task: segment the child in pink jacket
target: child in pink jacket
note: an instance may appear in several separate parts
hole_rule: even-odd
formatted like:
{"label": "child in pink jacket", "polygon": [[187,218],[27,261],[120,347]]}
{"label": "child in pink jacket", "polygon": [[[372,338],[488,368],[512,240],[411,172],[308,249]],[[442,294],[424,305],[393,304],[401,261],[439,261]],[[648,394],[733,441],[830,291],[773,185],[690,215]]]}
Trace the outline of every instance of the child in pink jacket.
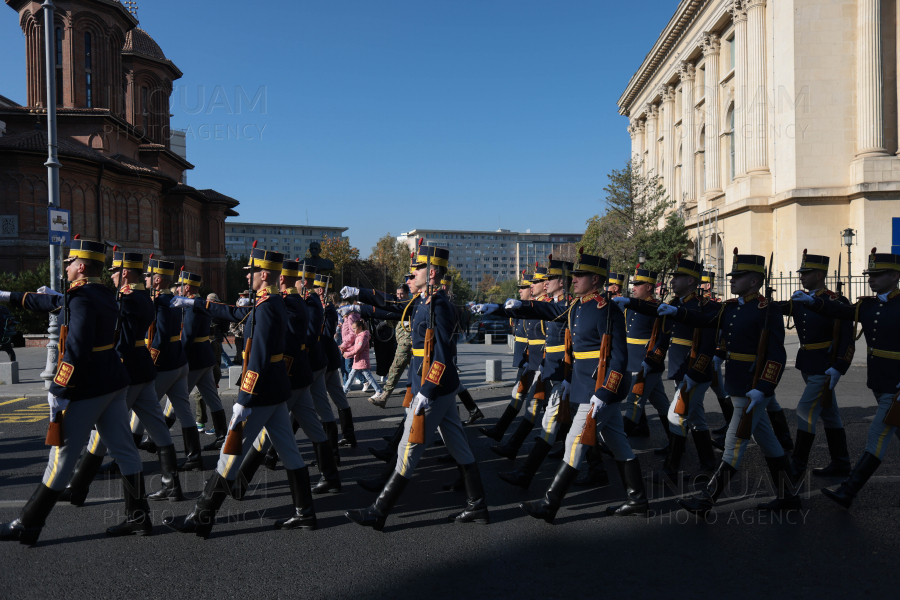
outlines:
{"label": "child in pink jacket", "polygon": [[344,393],[348,392],[356,376],[360,374],[369,385],[380,395],[381,389],[370,370],[370,334],[367,330],[365,321],[359,319],[352,324],[353,333],[354,335],[352,345],[343,352],[343,356],[348,359],[353,359],[352,369],[347,378],[344,388]]}

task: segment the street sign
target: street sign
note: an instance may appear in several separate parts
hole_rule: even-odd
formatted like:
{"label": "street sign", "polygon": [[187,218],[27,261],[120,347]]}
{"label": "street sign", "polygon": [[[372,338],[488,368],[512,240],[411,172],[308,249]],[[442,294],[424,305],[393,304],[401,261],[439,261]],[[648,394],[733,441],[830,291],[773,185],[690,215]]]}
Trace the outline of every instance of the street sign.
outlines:
{"label": "street sign", "polygon": [[50,245],[68,245],[70,238],[70,210],[54,208],[48,208],[49,238]]}

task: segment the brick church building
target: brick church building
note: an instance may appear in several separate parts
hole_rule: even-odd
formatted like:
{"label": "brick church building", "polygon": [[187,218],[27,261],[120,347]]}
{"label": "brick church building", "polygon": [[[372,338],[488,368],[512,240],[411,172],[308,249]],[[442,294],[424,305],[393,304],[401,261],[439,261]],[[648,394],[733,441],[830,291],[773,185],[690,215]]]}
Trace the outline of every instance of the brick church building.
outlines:
{"label": "brick church building", "polygon": [[[71,232],[86,238],[108,240],[126,249],[174,261],[178,267],[204,275],[204,285],[221,294],[225,292],[225,217],[234,216],[238,201],[212,189],[199,190],[184,184],[184,172],[194,167],[171,147],[169,102],[174,82],[183,74],[126,8],[117,0],[58,0],[51,34],[55,50],[56,105],[58,117],[61,207],[72,211]],[[0,272],[17,272],[34,268],[48,258],[46,81],[41,1],[6,0],[6,4],[17,12],[26,45],[27,102],[21,107],[0,96]]]}

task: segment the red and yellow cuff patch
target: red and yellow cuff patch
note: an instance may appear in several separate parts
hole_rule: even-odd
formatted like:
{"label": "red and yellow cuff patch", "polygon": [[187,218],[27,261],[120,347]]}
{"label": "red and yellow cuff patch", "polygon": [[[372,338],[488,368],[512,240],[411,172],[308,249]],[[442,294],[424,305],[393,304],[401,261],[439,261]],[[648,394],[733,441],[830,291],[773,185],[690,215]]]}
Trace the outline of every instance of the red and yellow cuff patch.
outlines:
{"label": "red and yellow cuff patch", "polygon": [[68,384],[74,372],[74,366],[68,363],[64,362],[60,365],[53,382],[63,387],[68,387]]}
{"label": "red and yellow cuff patch", "polygon": [[292,375],[291,374],[291,369],[294,358],[285,354],[283,357],[288,376]]}
{"label": "red and yellow cuff patch", "polygon": [[855,353],[855,346],[851,344],[847,349],[843,358],[847,363],[851,363]]}
{"label": "red and yellow cuff patch", "polygon": [[611,371],[609,374],[604,388],[616,394],[623,377],[621,373],[615,371]]}
{"label": "red and yellow cuff patch", "polygon": [[431,367],[426,377],[426,381],[430,382],[439,386],[440,380],[445,370],[445,365],[439,362],[434,362]]}
{"label": "red and yellow cuff patch", "polygon": [[777,384],[782,365],[779,363],[769,360],[766,364],[760,379],[773,384]]}
{"label": "red and yellow cuff patch", "polygon": [[156,348],[149,348],[149,351],[154,364],[156,364],[158,356],[160,355],[160,350]]}
{"label": "red and yellow cuff patch", "polygon": [[697,358],[693,367],[696,371],[700,372],[705,371],[709,363],[710,359],[706,354],[700,354]]}
{"label": "red and yellow cuff patch", "polygon": [[248,371],[244,375],[240,389],[241,391],[249,394],[253,394],[254,390],[259,378],[259,373],[252,371]]}

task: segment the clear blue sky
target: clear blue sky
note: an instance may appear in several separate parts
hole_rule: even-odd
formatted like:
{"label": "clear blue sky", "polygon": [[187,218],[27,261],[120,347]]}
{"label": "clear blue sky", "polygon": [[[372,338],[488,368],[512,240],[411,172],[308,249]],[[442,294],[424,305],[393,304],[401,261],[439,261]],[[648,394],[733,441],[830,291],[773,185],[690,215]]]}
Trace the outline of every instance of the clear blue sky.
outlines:
{"label": "clear blue sky", "polygon": [[[184,73],[172,98],[173,128],[188,129],[188,158],[196,167],[187,180],[197,188],[214,188],[241,201],[241,221],[303,223],[315,224],[348,226],[351,241],[365,257],[378,237],[421,227],[581,232],[588,217],[600,212],[607,172],[624,164],[630,150],[626,119],[618,114],[615,102],[678,5],[677,0],[648,0],[639,4],[606,0],[556,2],[472,0],[386,1],[190,2],[171,0],[144,1],[139,16],[142,25]],[[0,9],[0,93],[20,103],[25,101],[25,45],[15,12],[5,6]],[[238,115],[239,88],[247,96]],[[266,97],[251,109],[250,103],[260,92]]]}

